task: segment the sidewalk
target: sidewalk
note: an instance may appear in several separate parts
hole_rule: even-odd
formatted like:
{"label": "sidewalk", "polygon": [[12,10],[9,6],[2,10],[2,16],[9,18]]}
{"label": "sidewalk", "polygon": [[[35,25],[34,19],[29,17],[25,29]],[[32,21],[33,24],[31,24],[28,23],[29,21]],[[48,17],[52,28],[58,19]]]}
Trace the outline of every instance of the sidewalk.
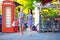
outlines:
{"label": "sidewalk", "polygon": [[0,35],[0,40],[60,40],[60,33],[44,33],[32,32],[32,37],[31,35],[30,37],[28,32],[24,32],[24,33],[23,37],[21,37],[19,32],[17,33],[11,33],[3,35]]}

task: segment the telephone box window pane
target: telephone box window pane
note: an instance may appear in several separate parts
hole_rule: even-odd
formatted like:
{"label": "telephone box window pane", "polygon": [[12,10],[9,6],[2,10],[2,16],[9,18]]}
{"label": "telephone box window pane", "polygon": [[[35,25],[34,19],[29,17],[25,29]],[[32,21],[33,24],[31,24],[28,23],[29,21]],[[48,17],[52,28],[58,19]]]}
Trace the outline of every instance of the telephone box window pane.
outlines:
{"label": "telephone box window pane", "polygon": [[7,6],[6,8],[5,6],[5,27],[11,27],[11,7]]}
{"label": "telephone box window pane", "polygon": [[6,16],[5,20],[10,19],[11,21],[11,16]]}

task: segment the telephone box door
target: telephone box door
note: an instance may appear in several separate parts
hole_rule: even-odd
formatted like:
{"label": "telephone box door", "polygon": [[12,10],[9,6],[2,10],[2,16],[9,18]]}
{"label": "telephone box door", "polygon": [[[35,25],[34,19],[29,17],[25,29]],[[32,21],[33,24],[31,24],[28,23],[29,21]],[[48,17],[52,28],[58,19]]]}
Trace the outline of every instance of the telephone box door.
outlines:
{"label": "telephone box door", "polygon": [[12,27],[12,23],[14,19],[14,3],[11,1],[8,2],[4,1],[2,5],[2,32],[14,32],[14,28]]}

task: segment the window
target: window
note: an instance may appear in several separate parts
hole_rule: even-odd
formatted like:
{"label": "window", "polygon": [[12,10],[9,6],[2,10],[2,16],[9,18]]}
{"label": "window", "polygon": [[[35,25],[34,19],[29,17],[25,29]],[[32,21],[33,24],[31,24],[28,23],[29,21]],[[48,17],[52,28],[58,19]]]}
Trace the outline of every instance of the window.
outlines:
{"label": "window", "polygon": [[7,6],[6,8],[5,6],[5,27],[11,27],[11,7]]}

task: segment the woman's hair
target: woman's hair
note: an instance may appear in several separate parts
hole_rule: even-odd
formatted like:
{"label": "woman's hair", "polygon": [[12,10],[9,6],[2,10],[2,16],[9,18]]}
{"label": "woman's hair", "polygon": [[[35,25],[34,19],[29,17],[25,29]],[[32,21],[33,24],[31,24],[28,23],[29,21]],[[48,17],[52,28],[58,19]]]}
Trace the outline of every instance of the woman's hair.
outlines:
{"label": "woman's hair", "polygon": [[18,13],[20,10],[20,8],[18,8]]}
{"label": "woman's hair", "polygon": [[31,10],[31,15],[32,13],[32,9],[30,9],[27,11],[30,12],[28,11]]}

